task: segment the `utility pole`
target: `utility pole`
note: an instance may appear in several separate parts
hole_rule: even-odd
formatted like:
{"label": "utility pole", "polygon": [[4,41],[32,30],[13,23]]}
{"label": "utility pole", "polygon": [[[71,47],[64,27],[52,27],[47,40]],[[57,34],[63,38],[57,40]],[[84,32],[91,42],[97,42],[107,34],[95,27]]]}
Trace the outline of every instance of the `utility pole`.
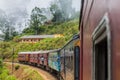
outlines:
{"label": "utility pole", "polygon": [[12,75],[14,71],[14,49],[13,47],[12,58]]}

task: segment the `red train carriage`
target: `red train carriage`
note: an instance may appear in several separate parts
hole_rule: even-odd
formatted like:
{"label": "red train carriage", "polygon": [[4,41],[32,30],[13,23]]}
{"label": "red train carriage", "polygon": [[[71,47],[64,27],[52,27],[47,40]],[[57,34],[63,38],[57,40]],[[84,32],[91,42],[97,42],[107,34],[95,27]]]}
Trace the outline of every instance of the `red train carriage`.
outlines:
{"label": "red train carriage", "polygon": [[43,55],[44,59],[44,65],[47,66],[48,66],[48,53],[44,53]]}
{"label": "red train carriage", "polygon": [[21,62],[25,60],[24,57],[25,59],[25,55],[19,53],[18,57],[18,61]]}
{"label": "red train carriage", "polygon": [[19,62],[29,62],[30,58],[29,57],[31,52],[19,52],[18,54],[18,58]]}
{"label": "red train carriage", "polygon": [[119,43],[120,37],[120,0],[82,0],[81,14],[80,21],[80,29],[81,43],[80,68],[80,79],[78,80],[120,80],[120,41]]}
{"label": "red train carriage", "polygon": [[48,51],[39,51],[39,55],[38,59],[39,59],[38,65],[41,65],[45,67],[48,67]]}
{"label": "red train carriage", "polygon": [[31,65],[34,61],[33,62],[34,58],[32,52],[30,54],[30,58],[29,62]]}
{"label": "red train carriage", "polygon": [[34,65],[37,65],[39,61],[38,56],[39,58],[39,52],[31,52],[30,55],[30,61],[29,62]]}

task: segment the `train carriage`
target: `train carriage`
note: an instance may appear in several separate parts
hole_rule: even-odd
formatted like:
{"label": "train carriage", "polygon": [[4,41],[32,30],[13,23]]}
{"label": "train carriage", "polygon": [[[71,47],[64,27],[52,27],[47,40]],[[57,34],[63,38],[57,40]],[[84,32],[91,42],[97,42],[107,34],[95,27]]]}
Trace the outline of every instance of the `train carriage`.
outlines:
{"label": "train carriage", "polygon": [[120,42],[119,43],[120,37],[120,17],[119,19],[120,13],[120,0],[81,0],[82,2],[81,12],[80,23],[80,27],[81,45],[81,59],[80,66],[81,64],[80,71],[80,80],[120,80]]}
{"label": "train carriage", "polygon": [[39,52],[37,51],[34,52],[31,52],[30,55],[30,62],[29,60],[30,64],[31,64],[35,65],[36,67],[39,61],[38,59],[39,55]]}
{"label": "train carriage", "polygon": [[48,66],[48,53],[44,53],[43,55],[44,59],[44,66]]}
{"label": "train carriage", "polygon": [[50,51],[49,51],[48,64],[49,67],[55,71],[59,73],[60,69],[60,59],[59,50],[52,50]]}
{"label": "train carriage", "polygon": [[61,47],[60,54],[60,59],[61,65],[60,63],[61,67],[60,71],[61,77],[62,79],[65,80],[78,80],[79,78],[79,61],[80,57],[79,59],[80,50],[79,52],[80,48],[80,43],[79,36],[77,35],[75,36],[74,36],[72,40],[70,40],[62,49]]}
{"label": "train carriage", "polygon": [[31,51],[30,56],[30,60],[29,61],[31,65],[34,61],[34,56],[33,58],[34,53],[33,55]]}
{"label": "train carriage", "polygon": [[29,56],[31,55],[28,55],[32,52],[19,52],[18,55],[18,61],[21,62],[29,62],[30,58]]}
{"label": "train carriage", "polygon": [[38,65],[44,67],[44,68],[48,68],[48,51],[47,50],[45,51],[37,51],[39,52],[38,56],[37,60],[38,58]]}
{"label": "train carriage", "polygon": [[25,60],[25,55],[19,53],[18,57],[18,61],[21,62]]}

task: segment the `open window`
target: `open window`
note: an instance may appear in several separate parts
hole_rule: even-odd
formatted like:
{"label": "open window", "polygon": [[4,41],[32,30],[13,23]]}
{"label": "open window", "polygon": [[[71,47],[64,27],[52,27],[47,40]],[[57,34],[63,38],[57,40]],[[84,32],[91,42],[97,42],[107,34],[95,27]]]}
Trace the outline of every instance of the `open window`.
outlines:
{"label": "open window", "polygon": [[111,80],[111,70],[110,72],[111,68],[111,48],[110,43],[111,45],[110,35],[110,31],[108,23],[108,18],[106,17],[104,17],[93,33],[93,77],[94,79],[92,80]]}

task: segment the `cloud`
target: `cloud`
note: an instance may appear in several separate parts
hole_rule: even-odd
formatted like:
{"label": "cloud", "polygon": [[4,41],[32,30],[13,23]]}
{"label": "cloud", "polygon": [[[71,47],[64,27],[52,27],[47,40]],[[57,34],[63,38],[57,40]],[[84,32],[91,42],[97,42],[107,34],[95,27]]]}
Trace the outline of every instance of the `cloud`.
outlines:
{"label": "cloud", "polygon": [[26,4],[29,4],[30,0],[0,0],[0,8],[8,12],[13,10],[17,8],[24,8],[28,5]]}

